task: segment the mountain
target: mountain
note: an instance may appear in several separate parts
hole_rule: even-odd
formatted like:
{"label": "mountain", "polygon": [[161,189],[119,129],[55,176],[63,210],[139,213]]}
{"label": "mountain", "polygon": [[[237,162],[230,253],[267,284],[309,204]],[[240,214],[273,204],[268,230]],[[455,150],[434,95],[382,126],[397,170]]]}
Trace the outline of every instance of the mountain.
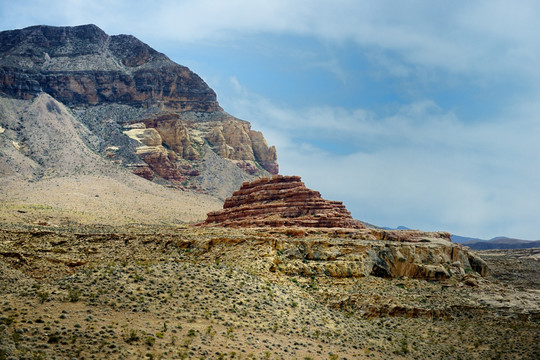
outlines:
{"label": "mountain", "polygon": [[231,116],[220,107],[215,92],[196,74],[186,67],[176,63],[131,35],[110,36],[94,25],[58,27],[40,25],[17,30],[0,32],[0,177],[5,187],[9,180],[36,182],[61,177],[65,180],[74,176],[104,176],[126,182],[126,170],[155,184],[211,196],[222,201],[244,182],[279,173],[275,147],[268,146],[262,133],[251,129],[250,123]]}
{"label": "mountain", "polygon": [[482,239],[476,238],[466,237],[453,234],[450,239],[454,242],[459,243],[463,243],[468,241],[472,242],[479,241],[487,241]]}
{"label": "mountain", "polygon": [[452,235],[452,241],[465,245],[473,249],[478,250],[501,249],[516,249],[533,248],[540,247],[540,240],[535,241],[523,240],[505,237],[496,237],[489,240],[485,240],[474,238],[470,238],[456,235]]}
{"label": "mountain", "polygon": [[196,111],[213,112],[221,110],[216,99],[216,95],[201,78],[183,66],[176,64],[162,54],[130,35],[109,36],[94,24],[74,27],[34,26],[19,30],[0,32],[1,76],[0,85],[5,94],[16,98],[31,99],[43,91],[70,107],[105,104],[123,104],[147,108],[158,105],[173,111]]}

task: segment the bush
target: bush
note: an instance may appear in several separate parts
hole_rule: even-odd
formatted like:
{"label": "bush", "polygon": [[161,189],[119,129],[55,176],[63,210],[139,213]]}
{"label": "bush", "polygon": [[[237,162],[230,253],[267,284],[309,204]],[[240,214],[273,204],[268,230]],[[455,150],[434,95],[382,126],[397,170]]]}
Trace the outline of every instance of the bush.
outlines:
{"label": "bush", "polygon": [[68,291],[68,300],[71,302],[76,302],[80,300],[81,295],[81,291],[77,288],[69,288]]}
{"label": "bush", "polygon": [[145,344],[147,344],[149,346],[153,346],[155,343],[156,339],[152,335],[148,335],[150,336],[147,336],[145,340]]}
{"label": "bush", "polygon": [[125,334],[124,339],[125,342],[129,344],[139,341],[140,337],[137,331],[133,329],[129,329]]}
{"label": "bush", "polygon": [[48,300],[50,296],[50,293],[46,291],[39,291],[38,290],[37,295],[39,299],[42,304]]}

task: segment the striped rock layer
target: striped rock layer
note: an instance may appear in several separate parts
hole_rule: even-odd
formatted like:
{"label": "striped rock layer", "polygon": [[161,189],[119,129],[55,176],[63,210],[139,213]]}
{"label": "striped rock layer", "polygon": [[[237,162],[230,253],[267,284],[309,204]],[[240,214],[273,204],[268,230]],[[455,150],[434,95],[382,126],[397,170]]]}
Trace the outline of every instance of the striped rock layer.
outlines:
{"label": "striped rock layer", "polygon": [[325,200],[319,192],[307,188],[299,176],[284,176],[278,175],[271,178],[263,178],[245,184],[225,201],[223,210],[209,213],[207,219],[203,224],[230,227],[259,227],[270,226],[274,227],[289,226],[331,228],[335,227],[356,229],[364,227],[361,223],[353,218],[342,202]]}

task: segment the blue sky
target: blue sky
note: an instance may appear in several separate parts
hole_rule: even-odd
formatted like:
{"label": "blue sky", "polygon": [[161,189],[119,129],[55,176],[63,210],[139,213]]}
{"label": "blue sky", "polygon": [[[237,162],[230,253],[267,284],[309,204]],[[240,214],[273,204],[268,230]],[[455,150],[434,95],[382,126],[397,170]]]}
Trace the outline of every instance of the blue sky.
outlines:
{"label": "blue sky", "polygon": [[109,34],[132,34],[197,73],[216,91],[222,107],[234,116],[250,121],[254,129],[263,131],[269,144],[277,146],[281,173],[300,175],[308,186],[319,191],[328,199],[343,201],[356,218],[378,225],[394,227],[400,225],[427,230],[443,230],[466,236],[489,238],[501,235],[529,239],[540,239],[540,33],[538,25],[540,1],[384,1],[336,0],[258,1],[248,0],[208,1],[31,1],[0,1],[0,30],[13,29],[37,24],[60,25],[96,24]]}

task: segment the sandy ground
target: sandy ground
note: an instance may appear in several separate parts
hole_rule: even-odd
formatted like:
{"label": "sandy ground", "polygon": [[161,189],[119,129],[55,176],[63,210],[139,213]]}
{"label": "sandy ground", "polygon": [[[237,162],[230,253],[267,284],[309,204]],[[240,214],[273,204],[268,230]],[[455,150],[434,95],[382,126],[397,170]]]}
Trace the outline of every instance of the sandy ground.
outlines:
{"label": "sandy ground", "polygon": [[[432,282],[419,279],[388,279],[371,276],[354,278],[312,277],[293,276],[253,265],[279,256],[286,266],[287,256],[276,251],[270,256],[260,250],[262,240],[296,241],[287,234],[274,230],[204,228],[190,226],[60,227],[0,224],[0,358],[29,359],[336,359],[539,359],[540,329],[537,307],[526,312],[518,300],[487,304],[481,299],[490,294],[505,293],[508,299],[520,298],[525,290],[537,290],[538,262],[530,259],[522,268],[531,269],[528,289],[518,289],[524,285],[513,270],[515,257],[498,254],[498,264],[491,262],[496,272],[487,278],[465,276]],[[412,311],[392,316],[384,310],[389,304]],[[363,312],[367,306],[379,311]],[[474,294],[485,294],[479,300]]]}
{"label": "sandy ground", "polygon": [[89,224],[121,225],[131,223],[154,224],[174,224],[198,222],[205,219],[208,212],[222,208],[222,202],[210,196],[161,186],[131,175],[119,180],[117,175],[111,177],[102,175],[74,175],[66,177],[58,177],[32,182],[15,178],[0,178],[0,222],[40,223],[54,225],[60,225],[72,223]]}

